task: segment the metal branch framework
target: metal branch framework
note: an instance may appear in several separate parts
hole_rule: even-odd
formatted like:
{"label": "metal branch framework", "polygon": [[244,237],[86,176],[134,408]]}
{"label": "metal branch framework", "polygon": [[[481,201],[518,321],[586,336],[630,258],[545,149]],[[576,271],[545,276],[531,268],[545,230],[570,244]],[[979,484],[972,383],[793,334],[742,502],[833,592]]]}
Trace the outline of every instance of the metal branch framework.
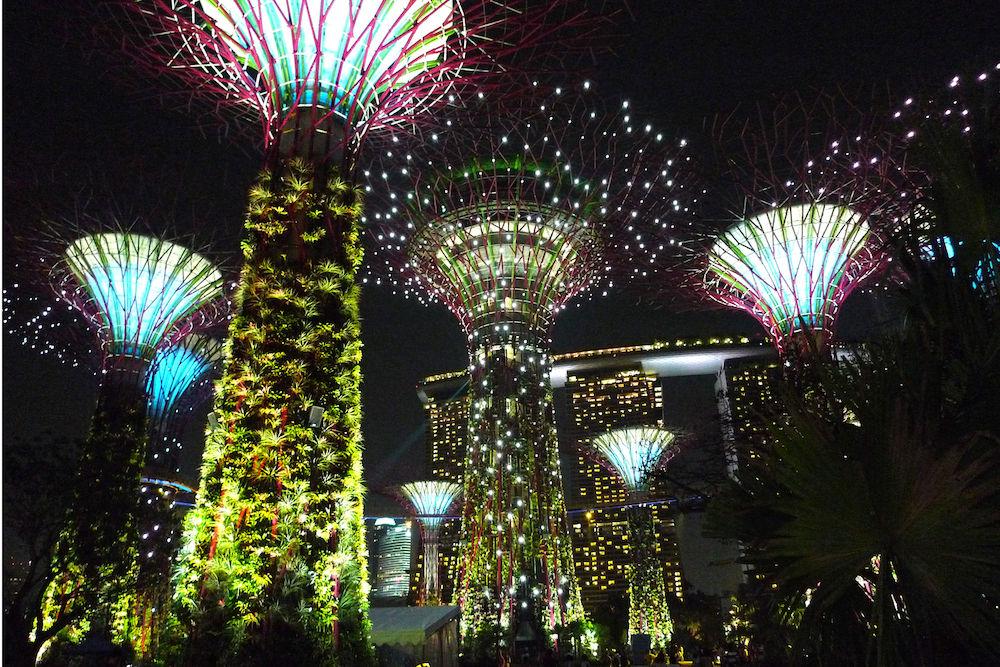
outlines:
{"label": "metal branch framework", "polygon": [[510,651],[518,623],[527,620],[546,635],[582,617],[569,544],[548,377],[551,370],[550,331],[557,313],[576,295],[595,286],[607,286],[667,252],[664,245],[650,242],[650,226],[669,227],[669,221],[651,214],[663,210],[683,216],[689,204],[681,149],[648,126],[633,121],[627,104],[611,113],[596,112],[584,95],[568,102],[559,91],[553,97],[509,109],[482,104],[468,124],[458,121],[446,133],[429,133],[422,144],[391,149],[380,168],[366,172],[379,209],[368,219],[380,244],[370,263],[373,280],[385,278],[422,301],[443,301],[459,320],[469,339],[471,394],[459,601],[463,608],[463,635],[468,645],[499,634],[501,652]]}
{"label": "metal branch framework", "polygon": [[675,445],[676,435],[671,431],[661,428],[643,426],[619,429],[605,433],[593,439],[591,446],[598,455],[601,462],[610,471],[620,477],[631,494],[648,490],[649,475],[672,458],[678,451]]}
{"label": "metal branch framework", "polygon": [[128,233],[103,233],[82,237],[68,244],[60,261],[53,267],[54,289],[59,297],[75,308],[89,320],[111,355],[133,357],[149,362],[157,349],[168,337],[176,326],[222,296],[222,276],[218,269],[206,258],[182,246],[153,237]]}
{"label": "metal branch framework", "polygon": [[280,144],[282,134],[329,134],[322,143],[322,151],[352,146],[368,132],[418,125],[424,112],[501,83],[495,76],[511,66],[511,59],[542,43],[557,41],[562,29],[574,25],[580,38],[598,24],[593,16],[563,0],[536,4],[520,0],[459,2],[455,0],[142,0],[125,3],[136,30],[130,46],[140,60],[159,62],[206,101],[246,117],[256,117],[262,125],[265,146]]}
{"label": "metal branch framework", "polygon": [[461,484],[438,480],[410,482],[401,486],[400,491],[413,509],[420,524],[423,549],[423,565],[424,571],[422,597],[423,601],[440,599],[439,554],[439,532],[443,517],[457,500],[461,493]]}
{"label": "metal branch framework", "polygon": [[921,180],[907,164],[901,142],[881,124],[840,98],[820,96],[808,103],[800,99],[782,100],[742,122],[730,116],[715,127],[723,179],[736,199],[725,228],[713,222],[702,223],[699,235],[685,244],[688,254],[686,286],[707,299],[748,312],[764,326],[781,353],[824,345],[832,334],[837,315],[850,293],[889,262],[888,241],[907,223]]}

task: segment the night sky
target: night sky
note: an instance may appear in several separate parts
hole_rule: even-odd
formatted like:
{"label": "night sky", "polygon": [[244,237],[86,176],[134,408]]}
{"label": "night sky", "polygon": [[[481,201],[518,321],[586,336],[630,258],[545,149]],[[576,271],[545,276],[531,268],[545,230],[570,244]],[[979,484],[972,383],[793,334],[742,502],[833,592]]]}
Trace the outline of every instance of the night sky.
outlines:
{"label": "night sky", "polygon": [[[46,211],[60,211],[86,192],[112,193],[118,203],[152,220],[171,219],[180,230],[211,230],[218,244],[235,251],[245,196],[260,161],[252,149],[235,147],[216,126],[199,126],[175,103],[164,103],[158,94],[165,84],[144,78],[129,62],[100,48],[74,2],[18,0],[3,4],[4,231],[28,225]],[[609,100],[627,98],[658,126],[695,137],[706,117],[774,93],[841,84],[886,86],[905,95],[920,85],[941,86],[956,72],[993,63],[1000,48],[1000,2],[804,1],[634,0],[634,19],[613,55],[602,59],[593,80]],[[420,377],[465,366],[464,335],[443,307],[426,309],[383,288],[366,288],[363,301],[366,476],[373,489],[420,474],[423,467],[423,414],[414,387]],[[84,432],[94,400],[94,378],[38,358],[5,336],[3,348],[3,436],[35,438],[44,430],[74,436]],[[618,294],[570,308],[559,318],[554,335],[555,352],[703,334],[755,331],[755,323],[738,313],[677,313],[636,307],[634,297]],[[857,296],[849,302],[842,331],[868,319],[870,308]],[[192,452],[185,464],[189,475],[196,470],[198,457]]]}

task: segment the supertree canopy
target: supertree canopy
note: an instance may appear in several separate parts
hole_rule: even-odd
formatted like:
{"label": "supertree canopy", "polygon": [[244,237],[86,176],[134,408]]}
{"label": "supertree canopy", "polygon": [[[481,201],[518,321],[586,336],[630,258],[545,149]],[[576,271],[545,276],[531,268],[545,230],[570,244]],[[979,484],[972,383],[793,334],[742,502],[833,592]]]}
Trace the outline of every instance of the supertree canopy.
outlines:
{"label": "supertree canopy", "polygon": [[592,446],[600,455],[607,466],[621,478],[630,493],[638,493],[647,490],[650,475],[677,451],[674,445],[676,437],[674,433],[663,428],[647,427],[643,426],[619,429],[602,434],[593,440]]}
{"label": "supertree canopy", "polygon": [[422,598],[424,602],[440,603],[440,588],[438,542],[438,533],[445,514],[449,511],[461,493],[461,485],[457,483],[437,480],[411,482],[401,486],[400,491],[412,507],[420,523],[423,546],[423,564],[424,570]]}
{"label": "supertree canopy", "polygon": [[927,173],[928,181],[913,212],[911,255],[923,260],[938,260],[946,263],[952,274],[968,282],[981,294],[995,298],[1000,294],[1000,173],[996,166],[996,156],[1000,148],[1000,125],[997,121],[1000,98],[1000,62],[990,67],[952,77],[943,90],[905,97],[892,114],[896,132],[902,135],[918,167]]}
{"label": "supertree canopy", "polygon": [[845,206],[811,203],[775,208],[738,223],[721,233],[709,251],[708,281],[712,282],[713,296],[722,303],[746,310],[766,326],[774,340],[783,340],[801,332],[829,331],[843,302],[853,289],[881,265],[884,259],[869,243],[871,232],[862,215]]}
{"label": "supertree canopy", "polygon": [[651,474],[676,454],[675,433],[662,428],[642,426],[618,429],[603,434],[593,439],[589,446],[590,451],[601,463],[621,478],[629,492],[629,504],[627,508],[631,562],[627,569],[629,600],[629,635],[649,634],[654,651],[667,648],[672,634],[672,621],[667,602],[662,563],[656,554],[656,537],[650,508],[645,502]]}
{"label": "supertree canopy", "polygon": [[[444,0],[129,0],[123,3],[138,29],[132,44],[143,63],[157,62],[187,82],[193,94],[261,122],[269,161],[251,193],[246,219],[245,266],[237,296],[242,311],[232,321],[228,362],[214,405],[221,427],[209,437],[197,507],[191,513],[178,590],[179,627],[189,628],[190,652],[209,662],[237,658],[252,645],[256,661],[278,653],[285,661],[362,663],[370,661],[362,509],[359,369],[361,345],[356,272],[362,257],[359,235],[362,195],[351,181],[363,139],[399,137],[397,131],[432,121],[434,111],[494,87],[514,95],[523,85],[511,73],[530,62],[528,51],[542,42],[558,53],[562,30],[592,24],[566,0],[538,3],[525,0],[455,2]],[[226,642],[210,642],[214,629],[229,628]],[[272,631],[275,622],[287,625],[285,632]]]}
{"label": "supertree canopy", "polygon": [[766,328],[779,352],[799,354],[825,348],[843,304],[852,291],[888,263],[887,243],[906,218],[914,198],[915,185],[905,164],[900,143],[883,126],[846,107],[842,100],[820,96],[813,103],[795,99],[780,100],[740,123],[733,115],[715,127],[722,174],[720,193],[734,195],[725,228],[713,222],[703,223],[701,240],[686,242],[696,277],[695,291],[711,300],[749,313]]}
{"label": "supertree canopy", "polygon": [[65,282],[55,286],[61,297],[91,319],[107,346],[109,354],[136,357],[149,361],[167,333],[178,321],[221,296],[222,276],[209,260],[182,246],[149,236],[125,233],[104,233],[85,236],[71,243],[64,252],[64,268],[68,270]]}
{"label": "supertree canopy", "polygon": [[583,98],[568,103],[559,91],[549,99],[524,102],[515,109],[484,105],[467,129],[429,134],[422,143],[393,150],[380,168],[369,171],[370,188],[381,204],[370,220],[380,243],[371,261],[372,269],[420,299],[444,301],[467,333],[470,361],[471,407],[465,481],[459,596],[464,640],[471,648],[499,636],[499,651],[509,651],[518,625],[529,620],[541,637],[582,617],[567,529],[548,377],[551,369],[550,332],[556,315],[572,297],[589,288],[606,285],[664,251],[662,245],[646,244],[644,227],[670,223],[645,214],[667,202],[679,212],[687,208],[678,147],[650,128],[634,122],[626,104],[610,115],[592,110]]}
{"label": "supertree canopy", "polygon": [[128,640],[134,619],[130,616],[138,554],[138,490],[147,437],[146,372],[157,348],[199,328],[212,325],[221,312],[222,274],[210,260],[182,245],[128,230],[116,221],[113,230],[89,234],[85,228],[97,225],[107,230],[106,222],[83,216],[72,223],[48,226],[42,238],[33,241],[38,276],[43,276],[58,303],[78,313],[96,337],[101,360],[97,406],[89,433],[82,446],[79,477],[73,503],[54,552],[58,575],[45,592],[45,614],[34,631],[42,637],[59,631],[74,640],[93,626],[108,622],[115,639]]}

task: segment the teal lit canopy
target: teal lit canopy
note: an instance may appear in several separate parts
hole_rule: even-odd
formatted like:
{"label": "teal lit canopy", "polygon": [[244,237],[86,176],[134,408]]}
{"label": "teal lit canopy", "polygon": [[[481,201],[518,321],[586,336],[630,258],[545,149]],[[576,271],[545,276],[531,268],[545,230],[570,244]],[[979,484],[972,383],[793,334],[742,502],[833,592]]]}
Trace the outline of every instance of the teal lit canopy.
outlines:
{"label": "teal lit canopy", "polygon": [[764,325],[779,344],[787,336],[802,331],[816,331],[830,328],[840,307],[853,288],[879,266],[879,258],[867,251],[871,233],[860,215],[847,206],[813,202],[776,208],[745,220],[729,228],[717,238],[709,253],[707,280],[722,288],[710,291],[716,300],[749,312]]}
{"label": "teal lit canopy", "polygon": [[414,78],[437,65],[448,45],[449,35],[453,33],[456,11],[452,0],[200,0],[201,8],[217,33],[237,55],[251,74],[260,78],[272,100],[272,106],[285,113],[298,106],[318,106],[346,117],[352,108],[369,106],[383,91],[404,86]]}
{"label": "teal lit canopy", "polygon": [[147,390],[150,417],[155,420],[164,417],[174,408],[185,392],[199,380],[209,374],[214,365],[221,359],[221,344],[219,340],[194,334],[187,337],[179,344],[159,349],[154,358],[147,376]]}
{"label": "teal lit canopy", "polygon": [[218,269],[206,258],[182,246],[145,235],[125,233],[101,233],[80,238],[69,245],[63,256],[64,262],[81,289],[72,294],[64,288],[62,296],[86,314],[99,326],[112,354],[138,357],[149,360],[177,323],[222,295],[222,276]]}
{"label": "teal lit canopy", "polygon": [[591,446],[614,470],[621,478],[630,491],[640,491],[647,487],[649,475],[667,458],[672,457],[676,450],[674,446],[675,434],[663,428],[644,426],[619,429],[607,432],[594,438]]}
{"label": "teal lit canopy", "polygon": [[412,505],[420,520],[425,526],[434,527],[442,521],[442,516],[447,512],[461,492],[461,487],[458,483],[436,480],[430,481],[416,481],[405,484],[400,487],[401,492]]}

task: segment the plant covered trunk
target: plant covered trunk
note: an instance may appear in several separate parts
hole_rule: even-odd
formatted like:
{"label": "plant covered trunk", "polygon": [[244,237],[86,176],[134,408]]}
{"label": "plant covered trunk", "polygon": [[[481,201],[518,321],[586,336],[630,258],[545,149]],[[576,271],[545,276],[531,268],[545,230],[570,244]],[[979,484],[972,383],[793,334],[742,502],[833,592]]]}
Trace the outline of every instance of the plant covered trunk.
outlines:
{"label": "plant covered trunk", "polygon": [[361,347],[356,272],[361,260],[358,225],[362,204],[359,192],[336,174],[321,174],[305,161],[291,159],[264,173],[251,191],[246,221],[245,263],[237,296],[238,312],[231,323],[223,377],[217,386],[214,408],[217,426],[208,433],[197,505],[188,515],[176,585],[177,631],[186,636],[184,660],[190,664],[267,664],[360,665],[372,661],[367,614],[368,581],[363,530],[360,383]]}
{"label": "plant covered trunk", "polygon": [[645,505],[634,505],[628,508],[629,537],[632,559],[627,572],[629,599],[629,637],[636,634],[649,634],[651,641],[652,650],[668,649],[672,631],[672,620],[667,604],[662,565],[656,553],[656,537],[650,508]]}
{"label": "plant covered trunk", "polygon": [[44,594],[44,619],[35,634],[43,635],[58,627],[58,635],[77,643],[91,630],[108,633],[116,643],[128,641],[132,620],[127,611],[133,593],[138,550],[138,490],[146,439],[146,397],[143,388],[144,362],[130,357],[111,357],[100,389],[90,431],[82,446],[72,504],[68,512],[66,524],[55,548],[52,568],[57,574]]}
{"label": "plant covered trunk", "polygon": [[462,625],[463,641],[470,651],[487,656],[496,650],[506,654],[512,649],[520,624],[526,620],[533,628],[539,644],[548,640],[550,632],[582,618],[567,524],[549,384],[551,364],[544,335],[516,322],[496,324],[489,320],[476,329],[471,350],[472,371],[468,452],[466,461],[465,494],[459,601],[463,609]]}

